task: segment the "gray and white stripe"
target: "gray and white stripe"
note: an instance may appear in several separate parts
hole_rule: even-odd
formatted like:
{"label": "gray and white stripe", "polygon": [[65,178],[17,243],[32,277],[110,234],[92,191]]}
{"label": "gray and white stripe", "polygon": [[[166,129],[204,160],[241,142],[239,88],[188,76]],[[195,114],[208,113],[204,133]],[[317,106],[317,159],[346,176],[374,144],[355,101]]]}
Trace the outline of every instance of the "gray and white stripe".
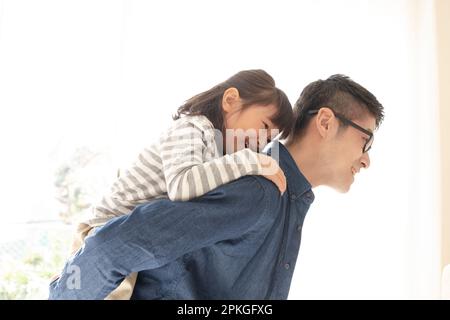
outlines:
{"label": "gray and white stripe", "polygon": [[210,121],[204,116],[186,116],[174,121],[172,126],[161,136],[159,144],[155,144],[143,150],[133,165],[121,176],[114,183],[110,193],[102,198],[101,202],[93,207],[93,218],[83,222],[93,226],[98,226],[112,218],[130,213],[138,205],[155,199],[167,197],[174,201],[186,201],[204,194],[221,185],[246,175],[259,174],[261,170],[256,153],[248,149],[244,149],[232,154],[223,156],[218,151],[215,139],[215,130]]}

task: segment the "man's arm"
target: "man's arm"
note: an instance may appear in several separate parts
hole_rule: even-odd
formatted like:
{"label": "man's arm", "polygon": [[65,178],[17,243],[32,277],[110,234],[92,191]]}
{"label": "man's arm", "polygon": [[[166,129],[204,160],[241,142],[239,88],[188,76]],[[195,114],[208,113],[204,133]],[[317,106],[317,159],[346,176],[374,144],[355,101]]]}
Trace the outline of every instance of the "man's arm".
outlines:
{"label": "man's arm", "polygon": [[[254,177],[246,177],[218,188],[202,197],[189,202],[172,202],[168,200],[158,200],[136,208],[131,214],[110,221],[93,236],[86,239],[85,246],[66,265],[60,279],[51,284],[50,299],[102,299],[118,286],[125,276],[133,272],[158,268],[175,260],[185,254],[224,240],[237,238],[251,230],[263,215],[267,214],[267,208],[269,199],[266,195],[268,189],[278,195],[277,188],[270,183],[266,184]],[[74,286],[75,270],[79,273],[79,287]]]}

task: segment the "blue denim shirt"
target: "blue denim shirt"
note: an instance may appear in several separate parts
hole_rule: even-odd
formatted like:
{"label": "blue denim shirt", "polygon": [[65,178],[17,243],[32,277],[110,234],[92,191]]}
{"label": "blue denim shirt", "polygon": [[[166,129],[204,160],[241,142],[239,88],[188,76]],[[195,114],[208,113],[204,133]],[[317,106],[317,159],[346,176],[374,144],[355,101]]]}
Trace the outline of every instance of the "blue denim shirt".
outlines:
{"label": "blue denim shirt", "polygon": [[[129,215],[114,219],[100,229],[94,236],[87,239],[85,245],[66,266],[61,278],[50,285],[50,299],[102,299],[119,284],[123,277],[132,272],[140,271],[133,295],[133,299],[287,299],[300,245],[302,225],[306,214],[314,198],[310,184],[299,170],[288,151],[282,144],[274,142],[279,149],[280,165],[287,179],[287,190],[281,197],[279,190],[271,181],[259,176],[247,176],[217,188],[203,196],[188,202],[174,202],[167,200],[158,200],[139,206]],[[67,286],[73,276],[73,270],[79,270],[81,275],[78,288],[72,289]]]}

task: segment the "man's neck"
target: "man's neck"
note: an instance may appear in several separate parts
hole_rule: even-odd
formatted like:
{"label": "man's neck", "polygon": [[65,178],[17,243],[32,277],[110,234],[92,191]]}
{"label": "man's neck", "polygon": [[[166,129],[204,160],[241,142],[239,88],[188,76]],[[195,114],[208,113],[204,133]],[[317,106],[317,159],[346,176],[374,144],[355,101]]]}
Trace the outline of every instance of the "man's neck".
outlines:
{"label": "man's neck", "polygon": [[286,141],[285,145],[295,162],[297,166],[313,188],[321,184],[322,170],[320,163],[320,153],[316,145],[313,141],[305,139],[295,139],[295,142],[291,140]]}

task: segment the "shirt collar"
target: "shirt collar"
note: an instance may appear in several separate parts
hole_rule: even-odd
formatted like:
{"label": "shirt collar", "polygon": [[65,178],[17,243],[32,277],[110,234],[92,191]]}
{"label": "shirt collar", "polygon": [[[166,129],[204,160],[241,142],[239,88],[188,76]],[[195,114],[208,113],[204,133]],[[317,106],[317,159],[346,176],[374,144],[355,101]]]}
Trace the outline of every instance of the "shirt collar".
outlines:
{"label": "shirt collar", "polygon": [[283,171],[286,177],[287,181],[287,191],[291,199],[294,200],[301,198],[310,205],[314,200],[315,196],[311,189],[312,187],[310,183],[302,173],[295,162],[290,153],[284,145],[278,141],[273,141],[273,142],[267,152],[270,155],[276,159],[279,163],[280,167]]}

